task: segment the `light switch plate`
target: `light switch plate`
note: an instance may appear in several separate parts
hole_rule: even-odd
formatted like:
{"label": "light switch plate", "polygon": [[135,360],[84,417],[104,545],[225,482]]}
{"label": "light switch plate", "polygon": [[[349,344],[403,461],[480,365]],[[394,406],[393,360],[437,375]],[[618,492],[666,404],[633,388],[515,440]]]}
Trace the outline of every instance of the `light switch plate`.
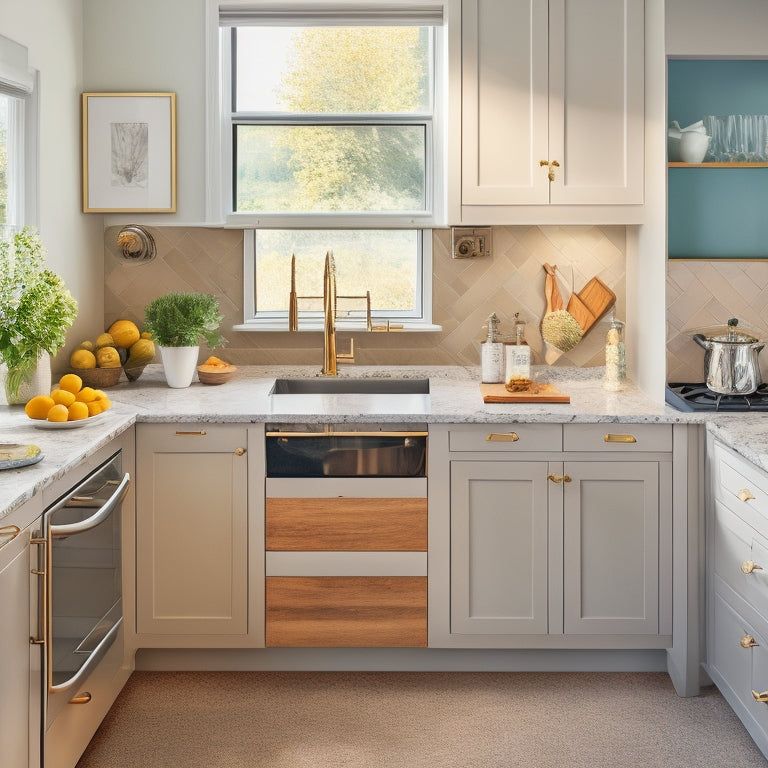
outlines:
{"label": "light switch plate", "polygon": [[452,228],[452,258],[472,258],[491,255],[492,231],[490,227],[484,227],[482,228]]}

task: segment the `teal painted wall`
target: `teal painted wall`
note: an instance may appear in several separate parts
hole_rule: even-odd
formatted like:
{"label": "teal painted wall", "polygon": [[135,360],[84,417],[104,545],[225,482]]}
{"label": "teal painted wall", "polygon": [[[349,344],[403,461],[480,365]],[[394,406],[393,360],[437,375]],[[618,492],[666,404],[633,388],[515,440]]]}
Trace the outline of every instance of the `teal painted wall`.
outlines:
{"label": "teal painted wall", "polygon": [[[701,257],[708,258],[768,258],[768,168],[723,169],[671,168],[669,172],[668,237],[669,258]],[[668,116],[670,121],[677,120],[683,127],[708,115],[751,114],[768,114],[768,60],[669,60],[668,65]]]}

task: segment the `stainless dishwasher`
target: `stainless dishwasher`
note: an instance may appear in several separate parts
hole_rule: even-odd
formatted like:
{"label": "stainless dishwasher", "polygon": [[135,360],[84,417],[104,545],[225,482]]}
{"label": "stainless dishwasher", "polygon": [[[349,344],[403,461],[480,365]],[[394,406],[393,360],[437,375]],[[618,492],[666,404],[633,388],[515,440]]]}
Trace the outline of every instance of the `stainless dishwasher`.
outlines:
{"label": "stainless dishwasher", "polygon": [[268,477],[424,477],[426,473],[427,441],[427,424],[387,425],[386,429],[380,425],[360,424],[266,424],[266,460]]}

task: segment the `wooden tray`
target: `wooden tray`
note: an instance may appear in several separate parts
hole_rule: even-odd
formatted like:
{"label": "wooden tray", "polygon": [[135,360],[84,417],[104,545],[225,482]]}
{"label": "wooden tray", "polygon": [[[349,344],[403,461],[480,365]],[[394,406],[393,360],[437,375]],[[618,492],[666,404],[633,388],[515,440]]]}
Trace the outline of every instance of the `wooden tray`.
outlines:
{"label": "wooden tray", "polygon": [[505,385],[500,383],[494,384],[481,383],[480,388],[484,403],[536,403],[549,402],[570,403],[570,396],[562,393],[553,384],[539,384],[539,393],[517,392],[510,392],[506,390]]}

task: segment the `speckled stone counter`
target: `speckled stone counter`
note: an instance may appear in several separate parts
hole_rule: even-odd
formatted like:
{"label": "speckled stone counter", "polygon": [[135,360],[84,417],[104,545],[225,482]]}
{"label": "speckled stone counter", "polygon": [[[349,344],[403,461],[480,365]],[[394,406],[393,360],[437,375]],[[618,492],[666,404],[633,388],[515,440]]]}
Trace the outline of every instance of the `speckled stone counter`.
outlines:
{"label": "speckled stone counter", "polygon": [[479,390],[480,370],[475,367],[370,367],[356,366],[340,367],[340,377],[429,378],[429,396],[322,395],[279,406],[268,396],[276,378],[302,378],[320,376],[318,367],[257,366],[240,368],[231,381],[219,386],[207,386],[196,382],[184,389],[168,388],[160,365],[150,365],[136,383],[123,382],[107,391],[114,405],[110,411],[76,429],[46,430],[36,428],[20,406],[0,406],[0,442],[37,444],[45,455],[42,461],[31,466],[0,472],[0,519],[136,422],[343,423],[510,423],[533,422],[570,423],[703,423],[721,440],[764,469],[768,470],[768,414],[743,414],[685,413],[653,401],[631,385],[616,394],[602,390],[602,368],[533,368],[538,380],[552,382],[572,399],[570,403],[484,404]]}

